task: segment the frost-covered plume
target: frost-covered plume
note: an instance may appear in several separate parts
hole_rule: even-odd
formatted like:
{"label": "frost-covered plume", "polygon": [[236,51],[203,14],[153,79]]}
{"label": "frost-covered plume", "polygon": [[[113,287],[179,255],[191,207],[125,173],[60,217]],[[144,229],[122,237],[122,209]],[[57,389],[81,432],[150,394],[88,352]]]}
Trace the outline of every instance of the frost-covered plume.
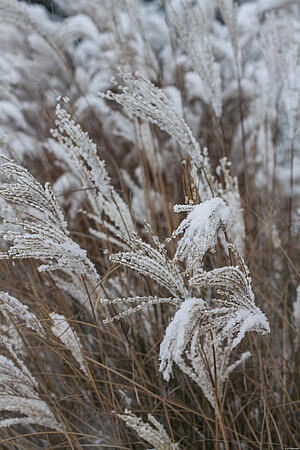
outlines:
{"label": "frost-covered plume", "polygon": [[[155,296],[149,296],[145,297],[135,296],[136,297],[116,298],[112,300],[106,299],[100,299],[100,303],[105,305],[106,304],[114,305],[115,304],[122,304],[126,305],[126,309],[118,314],[108,318],[103,321],[103,323],[109,323],[115,320],[119,320],[144,308],[152,306],[158,304],[163,304],[163,303],[179,307],[182,301],[179,297],[168,297],[164,298]],[[130,306],[136,303],[137,303],[137,306]]]}
{"label": "frost-covered plume", "polygon": [[199,168],[202,166],[203,158],[200,147],[193,135],[190,129],[178,112],[174,104],[168,97],[163,90],[158,88],[148,80],[139,74],[133,75],[126,73],[120,69],[119,74],[126,86],[120,85],[118,87],[122,92],[119,94],[108,91],[106,94],[99,94],[104,98],[116,101],[135,115],[145,120],[152,122],[176,140],[185,154],[190,155],[193,162]]}
{"label": "frost-covered plume", "polygon": [[88,376],[86,361],[83,355],[82,351],[82,347],[79,338],[66,319],[63,315],[52,312],[50,315],[51,320],[52,318],[53,324],[51,327],[52,332],[63,344],[68,350],[70,350],[73,356],[79,364],[82,371]]}
{"label": "frost-covered plume", "polygon": [[114,305],[119,303],[126,305],[126,309],[118,314],[108,318],[103,322],[108,323],[117,320],[150,306],[164,303],[177,306],[181,304],[182,298],[186,298],[188,294],[183,275],[176,263],[169,258],[164,244],[161,244],[156,236],[152,234],[154,245],[149,244],[136,235],[133,235],[130,241],[127,241],[127,245],[131,248],[131,251],[121,252],[109,255],[109,259],[113,262],[124,266],[134,270],[143,275],[150,278],[169,291],[172,296],[166,297],[161,297],[160,295],[152,296],[154,295],[142,296],[137,295],[130,297],[109,299],[103,298],[99,301],[104,305],[109,304]]}
{"label": "frost-covered plume", "polygon": [[214,306],[211,311],[212,315],[216,316],[210,329],[216,333],[215,341],[227,340],[227,344],[230,350],[237,346],[244,337],[246,332],[253,331],[264,333],[269,332],[270,330],[267,318],[255,304],[255,298],[252,290],[250,274],[247,267],[232,245],[228,244],[229,248],[240,262],[240,267],[236,266],[226,266],[206,272],[204,271],[200,272],[190,279],[189,284],[200,289],[216,288],[220,298],[212,300]]}
{"label": "frost-covered plume", "polygon": [[[1,218],[2,220],[0,224],[0,237],[2,232],[3,233],[8,230],[11,230],[12,226],[11,223],[16,221],[16,213],[13,208],[12,205],[5,201],[4,198],[0,197],[0,204]],[[3,249],[6,244],[2,239],[1,245],[2,249]],[[18,231],[18,229],[17,225],[13,228]]]}
{"label": "frost-covered plume", "polygon": [[[99,158],[96,146],[88,136],[72,118],[68,112],[58,104],[56,108],[56,124],[57,128],[51,132],[60,144],[60,148],[52,147],[56,152],[58,159],[61,159],[68,167],[80,180],[88,198],[93,211],[90,217],[100,224],[104,223],[105,227],[116,236],[121,236],[128,239],[134,231],[134,227],[128,206],[116,191],[112,185],[106,169],[105,162]],[[98,237],[108,238],[104,232]],[[105,215],[110,221],[102,220]],[[94,231],[97,236],[99,232]]]}
{"label": "frost-covered plume", "polygon": [[110,255],[110,260],[113,262],[119,263],[153,279],[162,286],[163,286],[175,297],[187,298],[187,291],[182,274],[176,264],[168,258],[166,250],[162,244],[160,244],[156,238],[154,247],[147,243],[137,236],[134,236],[128,244],[133,249],[129,252],[121,252]]}
{"label": "frost-covered plume", "polygon": [[176,450],[180,448],[179,443],[173,443],[162,425],[150,414],[148,414],[148,422],[144,422],[141,418],[137,416],[130,411],[125,409],[124,414],[117,414],[118,417],[125,422],[126,425],[131,428],[143,439],[153,446],[153,450]]}
{"label": "frost-covered plume", "polygon": [[261,41],[263,52],[263,59],[268,75],[268,80],[263,84],[259,79],[259,84],[265,85],[264,89],[267,91],[268,101],[268,119],[273,122],[273,127],[276,131],[275,120],[283,121],[280,113],[284,112],[287,115],[289,128],[289,139],[293,144],[299,129],[300,89],[300,64],[299,59],[300,37],[300,31],[298,23],[289,18],[273,13],[269,14],[265,23],[262,28],[262,33]]}
{"label": "frost-covered plume", "polygon": [[160,369],[163,373],[166,380],[170,379],[173,363],[175,363],[199,385],[212,406],[216,407],[216,402],[222,398],[222,387],[229,374],[243,361],[249,356],[249,352],[243,354],[240,359],[229,366],[231,352],[241,341],[247,332],[254,331],[264,333],[269,332],[269,324],[267,318],[255,304],[248,270],[242,259],[240,268],[232,266],[224,267],[207,272],[201,271],[188,282],[193,287],[197,287],[201,290],[208,288],[216,288],[220,298],[214,299],[209,303],[200,298],[194,297],[184,301],[167,328],[160,350],[160,356],[161,362]]}
{"label": "frost-covered plume", "polygon": [[19,300],[5,292],[0,291],[0,311],[1,313],[5,312],[15,319],[21,320],[24,325],[28,328],[34,331],[41,337],[45,337],[45,332],[41,324],[36,316],[31,312],[29,310],[28,306],[23,304]]}
{"label": "frost-covered plume", "polygon": [[20,231],[10,231],[2,232],[1,237],[12,244],[8,250],[0,253],[0,259],[23,259],[32,258],[42,260],[46,263],[39,266],[39,271],[54,270],[61,269],[78,272],[80,274],[85,274],[98,281],[98,275],[92,262],[87,258],[86,251],[82,249],[70,237],[64,217],[55,198],[49,183],[43,186],[24,168],[1,154],[0,174],[4,177],[15,181],[11,183],[3,183],[0,187],[0,196],[7,202],[13,205],[18,216],[11,224],[19,227]]}
{"label": "frost-covered plume", "polygon": [[253,331],[264,333],[269,331],[269,325],[265,316],[255,304],[249,272],[243,260],[232,245],[227,244],[229,249],[239,262],[240,266],[226,266],[206,272],[200,267],[196,265],[197,261],[202,261],[203,257],[208,251],[212,252],[215,248],[220,231],[225,231],[231,222],[230,209],[221,198],[214,198],[199,205],[191,206],[179,206],[179,210],[189,211],[188,215],[174,232],[173,237],[184,231],[184,235],[179,241],[175,255],[174,260],[178,259],[187,263],[188,269],[194,268],[194,276],[188,281],[191,287],[197,287],[202,293],[205,288],[211,293],[211,288],[216,288],[219,298],[210,301],[191,296],[184,301],[168,326],[160,349],[161,369],[166,380],[169,380],[174,362],[199,385],[212,406],[216,408],[216,402],[222,398],[222,386],[232,370],[249,355],[244,353],[240,360],[229,365],[230,355],[233,349],[241,342],[246,332]]}
{"label": "frost-covered plume", "polygon": [[239,189],[237,177],[232,176],[230,171],[231,167],[231,163],[226,158],[222,158],[219,162],[220,164],[217,169],[217,174],[221,177],[222,174],[224,185],[220,183],[216,189],[220,197],[225,200],[230,210],[231,218],[231,223],[230,227],[227,227],[227,235],[230,241],[233,242],[239,253],[244,257],[245,251],[245,245],[246,237],[244,216]]}
{"label": "frost-covered plume", "polygon": [[187,54],[195,72],[199,74],[205,86],[203,90],[207,95],[206,101],[211,105],[216,116],[221,118],[222,112],[222,97],[221,86],[220,67],[214,60],[212,45],[210,41],[210,36],[204,14],[198,2],[192,2],[189,0],[181,0],[180,5],[184,13],[184,17],[180,17],[177,13],[174,7],[170,4],[168,17],[172,25],[175,29],[179,44],[183,46]]}
{"label": "frost-covered plume", "polygon": [[[12,359],[0,354],[0,410],[4,411],[12,415],[8,418],[0,420],[0,427],[7,427],[19,424],[20,425],[36,424],[47,427],[59,432],[63,431],[62,425],[58,423],[46,402],[42,400],[38,392],[39,387],[37,382],[25,365],[23,361],[19,359],[12,349],[13,348],[7,348]],[[3,344],[3,340],[1,338],[0,343]],[[7,343],[3,345],[7,346]]]}
{"label": "frost-covered plume", "polygon": [[298,42],[289,42],[285,51],[284,60],[285,58],[285,81],[283,95],[288,116],[289,128],[289,137],[293,146],[298,131],[299,133],[300,111],[300,41]]}
{"label": "frost-covered plume", "polygon": [[216,402],[221,399],[223,394],[222,389],[224,383],[232,371],[243,361],[249,356],[249,352],[244,353],[238,361],[230,366],[229,361],[231,351],[228,347],[222,348],[221,342],[215,339],[216,337],[215,333],[219,329],[213,327],[214,317],[212,308],[203,300],[199,298],[189,298],[183,302],[181,307],[176,313],[166,330],[165,335],[160,347],[160,369],[163,373],[164,379],[169,382],[174,363],[200,386],[205,396],[214,408],[216,408]]}
{"label": "frost-covered plume", "polygon": [[174,238],[183,233],[183,237],[179,240],[174,258],[174,260],[187,260],[189,269],[194,267],[195,263],[201,263],[204,255],[208,250],[213,251],[217,243],[217,239],[227,228],[231,222],[231,216],[229,208],[221,198],[216,197],[200,204],[191,206],[187,205],[175,205],[174,212],[180,212],[184,211],[189,212],[187,216],[173,233],[172,235]]}
{"label": "frost-covered plume", "polygon": [[211,173],[209,158],[207,154],[202,152],[200,147],[191,130],[172,101],[163,90],[158,87],[136,72],[135,76],[120,69],[119,74],[125,85],[119,85],[118,87],[122,92],[119,94],[109,91],[105,94],[98,94],[104,98],[116,101],[133,114],[156,125],[162,130],[166,132],[172,138],[176,140],[186,158],[185,162],[190,162],[190,171],[192,182],[192,188],[201,197],[203,193],[207,199],[213,194],[213,177]]}
{"label": "frost-covered plume", "polygon": [[260,44],[263,54],[263,62],[267,71],[269,79],[264,83],[264,78],[259,78],[259,86],[266,88],[267,100],[267,105],[263,105],[266,107],[273,108],[269,111],[270,118],[275,115],[272,110],[279,106],[279,103],[282,93],[284,78],[284,72],[283,67],[285,66],[284,57],[282,50],[285,40],[283,31],[284,25],[273,13],[268,16],[262,28],[261,33]]}
{"label": "frost-covered plume", "polygon": [[[152,297],[154,296],[119,298],[113,300],[101,299],[101,303],[110,304],[121,302],[127,306],[126,310],[105,321],[110,322],[133,313],[144,307],[160,303],[168,303],[178,308],[166,331],[160,350],[161,369],[166,380],[170,379],[174,362],[199,385],[214,408],[222,397],[222,387],[229,374],[243,361],[248,357],[249,353],[243,354],[240,359],[230,364],[231,352],[241,341],[247,332],[254,331],[264,333],[269,331],[269,325],[265,316],[255,304],[249,272],[243,260],[232,245],[226,243],[224,233],[231,223],[231,211],[222,198],[215,197],[198,205],[177,205],[175,211],[187,211],[188,215],[173,233],[173,239],[183,233],[183,237],[178,242],[174,258],[169,260],[165,247],[152,235],[156,248],[136,237],[127,243],[132,247],[132,252],[122,252],[110,255],[110,259],[149,277],[169,290],[172,297],[168,298]],[[218,239],[222,240],[224,245],[239,262],[239,266],[226,266],[205,272],[202,267],[204,254],[214,252]],[[194,274],[189,280],[189,287],[198,292],[208,289],[210,296],[213,290],[217,288],[218,298],[212,300],[195,297],[186,287],[184,278],[192,268]],[[184,273],[179,266],[179,261],[185,264],[187,269]],[[139,305],[132,307],[135,302]]]}
{"label": "frost-covered plume", "polygon": [[235,58],[237,61],[238,55],[238,38],[237,15],[237,11],[238,7],[234,0],[217,0],[220,9],[225,23],[228,30],[229,35]]}

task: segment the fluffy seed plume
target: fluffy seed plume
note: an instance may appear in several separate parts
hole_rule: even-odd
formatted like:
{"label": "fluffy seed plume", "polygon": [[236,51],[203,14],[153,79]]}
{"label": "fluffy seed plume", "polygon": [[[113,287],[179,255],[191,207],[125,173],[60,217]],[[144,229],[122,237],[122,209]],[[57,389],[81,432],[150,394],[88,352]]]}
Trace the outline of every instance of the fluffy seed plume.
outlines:
{"label": "fluffy seed plume", "polygon": [[[63,431],[62,425],[58,423],[46,402],[41,399],[38,393],[39,386],[37,382],[25,365],[17,356],[10,347],[9,352],[13,360],[3,355],[0,355],[0,410],[8,412],[11,414],[18,414],[5,419],[0,420],[0,427],[7,427],[19,424],[24,425],[35,424],[47,427],[59,432]],[[3,343],[1,339],[0,343]]]}
{"label": "fluffy seed plume", "polygon": [[[78,177],[83,188],[93,209],[93,213],[88,216],[97,222],[106,226],[107,230],[117,236],[121,236],[128,239],[134,231],[134,226],[128,206],[114,188],[111,183],[106,167],[105,162],[99,158],[96,145],[72,118],[65,108],[58,104],[56,108],[56,129],[52,131],[52,136],[60,143],[60,148],[57,155],[74,175]],[[67,104],[67,99],[62,100]]]}
{"label": "fluffy seed plume", "polygon": [[124,82],[125,86],[120,85],[119,88],[122,92],[118,94],[109,91],[105,94],[99,94],[104,98],[116,101],[134,114],[142,119],[150,121],[166,132],[172,137],[176,139],[183,151],[189,155],[197,167],[202,167],[203,157],[201,153],[200,147],[187,124],[179,114],[171,100],[167,96],[162,89],[158,88],[142,76],[136,73],[135,77],[131,74],[126,73],[120,70],[119,73]]}
{"label": "fluffy seed plume", "polygon": [[[18,226],[20,231],[12,231],[1,232],[1,237],[12,244],[7,252],[0,252],[0,259],[21,259],[32,258],[42,260],[46,263],[39,266],[39,271],[63,269],[77,272],[81,274],[86,274],[96,280],[100,279],[93,264],[87,257],[86,251],[81,248],[69,236],[69,232],[62,212],[56,200],[49,183],[43,186],[23,167],[11,160],[1,155],[0,175],[15,181],[11,183],[3,183],[0,187],[0,197],[14,206],[18,216],[11,225]],[[17,210],[16,206],[21,206],[21,210]]]}
{"label": "fluffy seed plume", "polygon": [[205,253],[209,250],[213,251],[217,243],[217,239],[221,232],[226,230],[231,221],[231,216],[229,208],[222,199],[217,197],[194,206],[177,205],[173,208],[175,212],[187,211],[188,215],[181,223],[178,228],[174,231],[172,236],[175,237],[183,233],[185,233],[178,243],[174,259],[182,261],[187,259],[190,267],[193,267],[197,262],[201,262]]}
{"label": "fluffy seed plume", "polygon": [[70,350],[75,359],[79,364],[82,371],[88,376],[87,368],[85,359],[82,352],[82,347],[79,339],[77,335],[74,330],[73,330],[64,316],[53,312],[49,314],[53,322],[51,329],[53,333],[64,345],[68,350]]}
{"label": "fluffy seed plume", "polygon": [[153,446],[154,449],[159,450],[176,450],[180,448],[178,443],[173,443],[162,425],[150,414],[148,414],[148,423],[143,421],[142,419],[134,414],[130,410],[125,410],[124,414],[117,414],[118,417],[125,422],[126,425],[134,430],[140,437]]}
{"label": "fluffy seed plume", "polygon": [[45,332],[41,324],[35,315],[31,312],[29,310],[28,306],[23,304],[19,300],[5,292],[0,292],[0,312],[4,311],[8,313],[13,317],[17,319],[22,321],[27,328],[31,329],[37,333],[40,337],[45,337]]}

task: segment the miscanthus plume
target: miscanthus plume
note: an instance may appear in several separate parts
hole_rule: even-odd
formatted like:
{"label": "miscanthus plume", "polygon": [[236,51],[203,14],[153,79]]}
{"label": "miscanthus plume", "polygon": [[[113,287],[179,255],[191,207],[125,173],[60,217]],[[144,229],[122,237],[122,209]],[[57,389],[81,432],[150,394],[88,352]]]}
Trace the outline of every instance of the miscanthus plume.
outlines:
{"label": "miscanthus plume", "polygon": [[237,444],[240,448],[289,447],[298,446],[299,398],[299,269],[297,264],[299,235],[299,158],[300,44],[299,5],[293,1],[173,0],[150,2],[123,0],[28,2],[4,0],[0,4],[0,404],[3,445],[23,447],[118,448],[148,445],[160,449],[224,446],[226,450]]}

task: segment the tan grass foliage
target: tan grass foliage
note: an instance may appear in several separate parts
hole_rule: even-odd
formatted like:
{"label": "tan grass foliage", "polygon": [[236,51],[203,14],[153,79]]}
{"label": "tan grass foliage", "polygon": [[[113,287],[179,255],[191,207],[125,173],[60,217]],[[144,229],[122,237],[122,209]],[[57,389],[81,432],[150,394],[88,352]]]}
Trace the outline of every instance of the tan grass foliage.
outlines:
{"label": "tan grass foliage", "polygon": [[136,0],[58,0],[41,5],[11,0],[0,1],[0,423],[0,448],[84,448],[227,449],[257,449],[300,448],[299,295],[300,180],[299,176],[300,46],[299,3],[294,1],[172,0],[149,3]]}

